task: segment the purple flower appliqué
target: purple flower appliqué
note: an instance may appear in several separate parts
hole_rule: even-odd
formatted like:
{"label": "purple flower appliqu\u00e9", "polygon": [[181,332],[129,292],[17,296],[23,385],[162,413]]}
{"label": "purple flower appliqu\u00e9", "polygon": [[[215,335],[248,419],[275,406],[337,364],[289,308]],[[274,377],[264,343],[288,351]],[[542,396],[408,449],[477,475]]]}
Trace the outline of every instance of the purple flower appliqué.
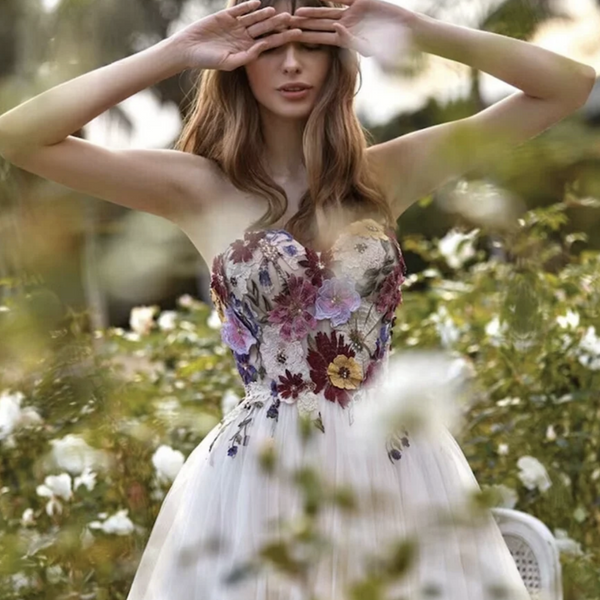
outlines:
{"label": "purple flower appliqu\u00e9", "polygon": [[225,310],[225,320],[221,328],[221,337],[224,343],[228,345],[232,350],[238,354],[247,354],[252,345],[256,343],[256,339],[245,325],[230,307]]}
{"label": "purple flower appliqu\u00e9", "polygon": [[276,306],[268,315],[269,322],[275,324],[281,324],[280,333],[283,340],[294,341],[304,338],[310,330],[316,329],[317,323],[314,314],[314,306],[317,289],[311,282],[303,278],[291,275],[288,281],[287,291],[280,294],[274,299]]}
{"label": "purple flower appliqu\u00e9", "polygon": [[316,309],[315,315],[317,319],[321,319],[330,318],[332,326],[338,326],[345,323],[349,320],[351,313],[359,307],[361,302],[360,294],[356,291],[354,282],[346,279],[336,278],[332,278],[324,281],[319,289],[315,305]]}

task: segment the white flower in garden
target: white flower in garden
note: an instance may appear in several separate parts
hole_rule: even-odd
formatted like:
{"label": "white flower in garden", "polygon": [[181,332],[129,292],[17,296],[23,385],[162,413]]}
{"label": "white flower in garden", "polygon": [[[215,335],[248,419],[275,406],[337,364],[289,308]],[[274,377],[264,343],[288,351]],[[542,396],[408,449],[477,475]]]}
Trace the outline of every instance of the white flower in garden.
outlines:
{"label": "white flower in garden", "polygon": [[221,407],[223,416],[230,412],[237,405],[241,399],[239,395],[229,388],[223,395],[221,403]]}
{"label": "white flower in garden", "polygon": [[46,575],[47,579],[50,584],[55,584],[59,583],[61,579],[64,575],[64,571],[60,565],[54,565],[46,567]]}
{"label": "white flower in garden", "polygon": [[555,441],[557,437],[555,430],[553,425],[549,425],[547,428],[546,433],[546,439],[549,441]]}
{"label": "white flower in garden", "polygon": [[572,481],[570,477],[565,473],[561,473],[560,472],[559,477],[561,481],[566,487],[570,487],[572,485]]}
{"label": "white flower in garden", "polygon": [[565,316],[557,316],[556,321],[561,328],[566,329],[573,328],[573,329],[578,327],[580,322],[580,315],[576,312],[568,309]]}
{"label": "white flower in garden", "polygon": [[509,445],[505,443],[500,443],[499,445],[498,443],[497,451],[498,455],[502,455],[503,456],[508,455],[509,451]]}
{"label": "white flower in garden", "polygon": [[505,339],[505,335],[507,331],[508,327],[506,322],[500,323],[500,319],[496,316],[490,321],[488,323],[485,328],[485,332],[488,337],[490,342],[493,346],[498,347],[504,343]]}
{"label": "white flower in garden", "polygon": [[134,531],[135,527],[133,523],[128,517],[128,509],[123,509],[108,518],[103,522],[95,521],[89,523],[89,527],[93,529],[99,529],[108,534],[114,534],[123,536],[131,534]]}
{"label": "white flower in garden", "polygon": [[187,294],[183,294],[178,300],[178,304],[182,307],[186,308],[190,308],[193,305],[194,301],[191,295]]}
{"label": "white flower in garden", "polygon": [[217,310],[213,309],[210,314],[207,320],[207,326],[212,329],[217,330],[222,327],[222,323],[219,317]]}
{"label": "white flower in garden", "polygon": [[587,511],[584,507],[580,506],[578,506],[573,513],[573,517],[578,523],[582,523],[586,520],[588,516],[588,512]]}
{"label": "white flower in garden", "polygon": [[24,427],[36,425],[43,423],[42,417],[34,407],[24,407],[21,411],[19,422],[19,425]]}
{"label": "white flower in garden", "polygon": [[21,411],[20,405],[25,395],[20,392],[12,393],[5,391],[0,396],[0,440],[7,438],[15,429],[19,423]]}
{"label": "white flower in garden", "polygon": [[375,399],[368,389],[364,398],[354,406],[355,415],[353,429],[358,442],[365,441],[371,444],[373,439],[380,439],[391,433],[397,433],[405,428],[414,434],[438,436],[441,428],[454,429],[460,424],[462,410],[459,404],[460,392],[463,382],[458,382],[452,372],[452,359],[442,352],[415,351],[396,353],[390,358],[386,376],[381,380]]}
{"label": "white flower in garden", "polygon": [[154,316],[158,309],[156,306],[138,306],[140,307],[135,307],[131,310],[129,322],[131,330],[140,335],[145,335],[149,333],[154,324]]}
{"label": "white flower in garden", "polygon": [[89,468],[86,468],[80,476],[75,477],[74,482],[73,489],[76,490],[80,485],[84,485],[90,492],[94,489],[96,482],[96,473]]}
{"label": "white flower in garden", "polygon": [[53,460],[58,467],[66,470],[73,474],[81,474],[86,469],[93,469],[106,466],[107,460],[107,456],[103,451],[97,450],[88,445],[86,441],[80,436],[75,434],[69,434],[60,439],[51,440],[52,450],[51,455]]}
{"label": "white flower in garden", "polygon": [[163,311],[157,320],[157,325],[161,331],[171,331],[175,329],[176,323],[176,319],[177,313],[174,311]]}
{"label": "white flower in garden", "polygon": [[534,457],[530,456],[523,456],[518,460],[517,465],[520,469],[518,476],[526,488],[530,490],[538,489],[543,492],[549,489],[552,484],[546,469],[540,461]]}
{"label": "white flower in garden", "polygon": [[156,470],[159,480],[169,482],[174,480],[185,461],[184,455],[180,451],[172,449],[172,448],[166,445],[161,445],[155,452],[152,458],[152,462]]}
{"label": "white flower in garden", "polygon": [[62,499],[67,501],[72,498],[71,477],[67,472],[57,476],[51,475],[45,477],[44,484],[37,486],[36,493],[40,496],[50,498],[46,505],[46,513],[50,516],[62,513],[62,505],[58,499]]}
{"label": "white flower in garden", "polygon": [[582,556],[583,554],[581,544],[568,537],[567,531],[562,529],[554,529],[554,535],[556,544],[560,553],[564,555],[577,556]]}
{"label": "white flower in garden", "polygon": [[14,591],[19,592],[23,589],[25,589],[33,586],[35,583],[34,579],[26,576],[24,572],[18,572],[10,576],[10,582],[12,587]]}
{"label": "white flower in garden", "polygon": [[578,360],[583,366],[595,371],[600,369],[600,339],[596,334],[595,327],[589,326],[579,345],[579,350],[580,354]]}
{"label": "white flower in garden", "polygon": [[444,348],[450,348],[457,342],[460,337],[460,330],[450,316],[446,307],[441,305],[436,312],[431,315],[431,321],[435,324],[437,333],[440,338],[441,343]]}
{"label": "white flower in garden", "polygon": [[39,424],[43,422],[42,418],[34,407],[20,407],[25,395],[21,392],[10,393],[7,389],[0,394],[0,441],[9,438],[14,431],[21,427],[25,427]]}
{"label": "white flower in garden", "polygon": [[21,525],[24,527],[28,527],[36,525],[34,510],[31,508],[27,508],[23,513],[21,519]]}
{"label": "white flower in garden", "polygon": [[456,229],[451,229],[439,242],[439,250],[446,260],[449,266],[455,269],[461,268],[466,261],[475,256],[474,242],[479,234],[479,229],[475,229],[466,234],[462,233]]}
{"label": "white flower in garden", "polygon": [[67,473],[63,473],[59,475],[52,475],[46,476],[43,485],[38,486],[36,490],[38,495],[45,497],[55,496],[66,500],[70,500],[72,496],[72,483],[71,476]]}

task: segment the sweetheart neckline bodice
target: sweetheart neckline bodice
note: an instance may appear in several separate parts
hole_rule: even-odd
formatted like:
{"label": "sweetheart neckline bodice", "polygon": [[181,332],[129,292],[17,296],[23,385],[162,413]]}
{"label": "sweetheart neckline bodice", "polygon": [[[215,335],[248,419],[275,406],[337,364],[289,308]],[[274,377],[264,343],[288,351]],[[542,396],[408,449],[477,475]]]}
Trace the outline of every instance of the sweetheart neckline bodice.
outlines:
{"label": "sweetheart neckline bodice", "polygon": [[[331,251],[343,235],[354,225],[368,221],[375,221],[370,217],[366,217],[351,222],[343,227],[335,238],[329,249],[325,250],[315,250],[305,245],[284,228],[253,229],[249,230],[245,230],[242,236],[234,239],[220,252],[215,255],[212,261],[213,268],[217,261],[226,255],[229,250],[238,242],[243,242],[254,236],[262,234],[263,237],[270,233],[281,233],[287,235],[291,242],[295,243],[308,253],[313,253],[319,256]],[[392,232],[392,236],[397,244],[399,243],[395,232],[390,226],[387,230]]]}

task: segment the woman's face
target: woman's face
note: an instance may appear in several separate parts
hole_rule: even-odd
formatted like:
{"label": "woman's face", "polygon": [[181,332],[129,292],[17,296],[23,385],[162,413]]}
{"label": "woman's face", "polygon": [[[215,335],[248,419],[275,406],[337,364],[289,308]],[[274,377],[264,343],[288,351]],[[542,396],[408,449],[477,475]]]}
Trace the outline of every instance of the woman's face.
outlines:
{"label": "woman's face", "polygon": [[[244,66],[252,92],[259,104],[276,115],[284,117],[305,119],[309,116],[327,76],[331,62],[331,46],[296,42],[292,42],[262,52],[256,59]],[[312,87],[300,98],[287,96],[278,89],[282,86],[301,82]],[[291,11],[290,2],[281,0],[275,4],[276,13]]]}

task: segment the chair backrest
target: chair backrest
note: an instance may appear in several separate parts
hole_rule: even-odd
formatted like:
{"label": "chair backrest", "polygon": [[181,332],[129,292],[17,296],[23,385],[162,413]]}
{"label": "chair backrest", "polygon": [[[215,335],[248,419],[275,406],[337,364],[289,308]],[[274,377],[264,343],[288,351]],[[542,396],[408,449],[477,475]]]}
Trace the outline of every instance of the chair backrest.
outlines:
{"label": "chair backrest", "polygon": [[561,567],[558,549],[553,535],[543,522],[536,518],[520,511],[502,508],[494,508],[492,512],[524,582],[533,600],[563,600]]}

